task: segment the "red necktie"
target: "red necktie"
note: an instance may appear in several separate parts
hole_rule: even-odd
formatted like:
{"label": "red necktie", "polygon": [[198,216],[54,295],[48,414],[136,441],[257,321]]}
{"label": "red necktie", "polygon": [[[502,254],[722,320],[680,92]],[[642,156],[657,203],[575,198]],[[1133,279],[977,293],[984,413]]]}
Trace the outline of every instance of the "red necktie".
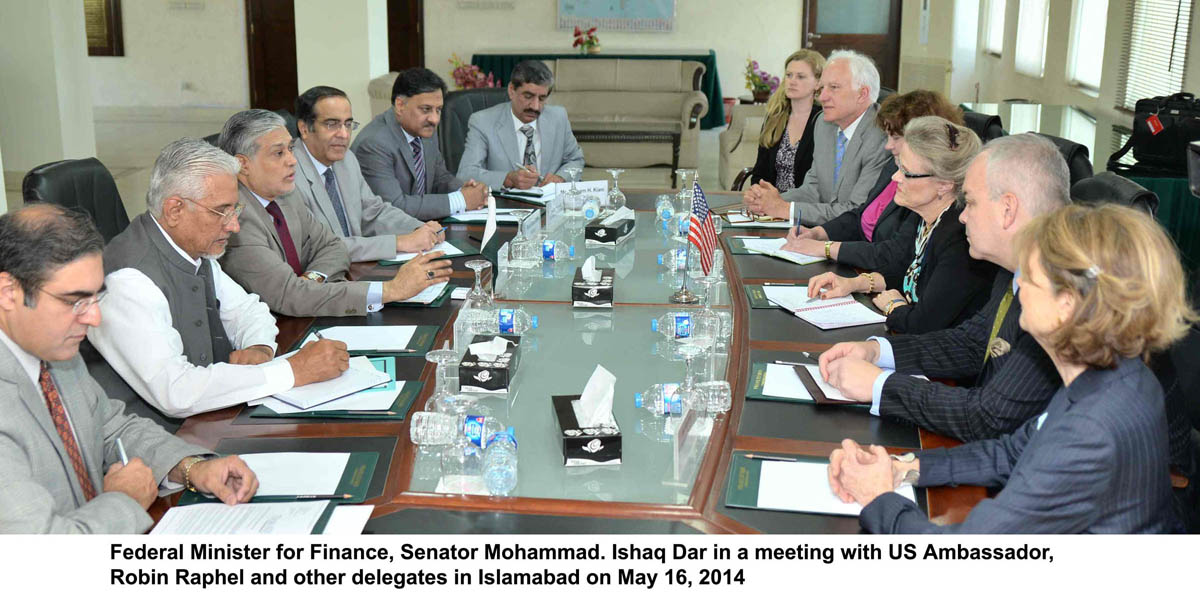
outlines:
{"label": "red necktie", "polygon": [[97,494],[95,487],[84,464],[78,444],[74,436],[59,394],[50,375],[48,363],[42,361],[39,379],[39,383],[50,414],[79,481],[86,501],[92,500]]}
{"label": "red necktie", "polygon": [[284,251],[286,260],[293,270],[296,275],[301,275],[303,271],[295,246],[285,219],[281,209],[275,201],[271,201],[266,206],[266,210],[272,217]]}

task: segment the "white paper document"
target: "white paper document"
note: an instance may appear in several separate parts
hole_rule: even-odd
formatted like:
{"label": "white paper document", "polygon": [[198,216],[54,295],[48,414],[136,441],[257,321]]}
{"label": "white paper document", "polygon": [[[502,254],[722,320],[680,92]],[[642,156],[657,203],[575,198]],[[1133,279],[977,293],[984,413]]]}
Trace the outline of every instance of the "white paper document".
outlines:
{"label": "white paper document", "polygon": [[204,503],[170,508],[152,531],[150,535],[265,535],[310,534],[319,519],[331,502],[327,501],[311,501],[307,502],[290,502],[243,504],[230,506],[220,503]]}
{"label": "white paper document", "polygon": [[[811,400],[812,397],[795,371],[796,366],[767,363],[763,392],[765,396]],[[835,387],[822,379],[818,365],[806,365],[800,367],[807,369],[827,399],[835,401],[852,401]]]}
{"label": "white paper document", "polygon": [[330,495],[335,494],[351,454],[341,453],[278,452],[280,453],[269,453],[239,454],[239,456],[255,474],[260,482],[256,497],[265,496]]}
{"label": "white paper document", "polygon": [[361,535],[365,526],[370,517],[375,505],[338,505],[334,509],[322,532],[323,535]]}
{"label": "white paper document", "polygon": [[465,300],[470,290],[470,287],[456,287],[451,291],[450,298],[453,300]]}
{"label": "white paper document", "polygon": [[[460,256],[465,253],[449,242],[447,241],[442,241],[427,252],[428,253],[437,251],[441,251],[445,253],[445,257],[451,257]],[[410,253],[398,253],[391,261],[408,261],[416,257],[419,253],[412,252]]]}
{"label": "white paper document", "polygon": [[[471,223],[482,223],[486,222],[488,213],[487,209],[476,209],[478,210],[467,211],[450,216],[442,221],[447,221]],[[498,222],[518,223],[527,209],[509,208],[498,208],[496,211],[496,218]],[[521,212],[514,216],[513,212]]]}
{"label": "white paper document", "polygon": [[[782,461],[762,461],[758,491],[757,504],[759,508],[837,515],[858,516],[863,507],[855,502],[847,503],[843,502],[833,494],[828,477],[828,462]],[[915,493],[911,485],[903,485],[895,492],[915,502]]]}
{"label": "white paper document", "polygon": [[887,322],[885,316],[870,309],[850,296],[846,296],[827,299],[808,298],[807,287],[780,287],[764,286],[763,290],[769,300],[792,312],[796,316],[822,329],[831,329]]}
{"label": "white paper document", "polygon": [[[264,398],[266,407],[279,414],[289,414],[310,411],[343,411],[347,410],[360,411],[381,411],[390,409],[397,396],[408,381],[395,381],[392,387],[375,387],[350,394],[323,404],[305,409],[297,407],[273,397]],[[355,356],[350,359],[350,365],[361,369],[374,368],[366,356]],[[390,384],[385,381],[384,385]]]}
{"label": "white paper document", "polygon": [[429,304],[437,300],[448,285],[448,282],[443,282],[426,287],[421,293],[404,300],[404,302],[413,303]]}
{"label": "white paper document", "polygon": [[[398,349],[406,348],[416,330],[416,325],[399,325],[397,326],[342,326],[326,328],[320,331],[325,338],[344,342],[350,350],[370,351]],[[316,334],[310,334],[305,343],[317,340]]]}
{"label": "white paper document", "polygon": [[813,256],[781,249],[787,242],[787,238],[747,238],[742,240],[744,247],[753,252],[774,257],[802,265],[806,265],[825,261],[825,257]]}
{"label": "white paper document", "polygon": [[385,372],[377,371],[367,359],[365,368],[361,363],[352,363],[348,369],[336,378],[321,382],[295,387],[287,391],[275,394],[274,398],[300,409],[308,410],[385,383],[391,382],[392,378]]}

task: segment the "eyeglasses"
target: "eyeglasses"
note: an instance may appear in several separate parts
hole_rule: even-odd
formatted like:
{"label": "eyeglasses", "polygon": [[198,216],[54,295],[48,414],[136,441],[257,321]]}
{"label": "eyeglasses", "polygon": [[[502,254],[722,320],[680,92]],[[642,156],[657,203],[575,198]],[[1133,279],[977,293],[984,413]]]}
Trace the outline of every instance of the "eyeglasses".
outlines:
{"label": "eyeglasses", "polygon": [[341,121],[331,119],[320,122],[325,129],[335,132],[344,128],[349,132],[357,130],[361,124],[358,122],[353,120]]}
{"label": "eyeglasses", "polygon": [[93,296],[81,298],[77,300],[72,300],[48,291],[43,288],[39,288],[42,292],[63,303],[71,307],[74,315],[78,316],[86,313],[90,310],[92,306],[100,302],[107,295],[107,290],[102,290]]}
{"label": "eyeglasses", "polygon": [[905,179],[915,179],[928,178],[933,176],[933,174],[926,173],[922,174],[909,172],[902,167],[900,163],[899,158],[895,158],[895,162],[899,171]]}
{"label": "eyeglasses", "polygon": [[201,204],[191,199],[184,197],[178,197],[221,217],[221,223],[224,225],[231,223],[234,219],[240,216],[245,207],[245,203],[239,202],[232,208],[224,212],[218,211]]}

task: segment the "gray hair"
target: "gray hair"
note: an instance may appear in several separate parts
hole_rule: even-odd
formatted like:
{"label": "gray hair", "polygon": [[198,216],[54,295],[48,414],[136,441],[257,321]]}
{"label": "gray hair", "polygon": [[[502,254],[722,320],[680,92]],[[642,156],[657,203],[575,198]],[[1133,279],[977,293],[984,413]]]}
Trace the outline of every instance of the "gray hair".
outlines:
{"label": "gray hair", "polygon": [[147,208],[154,217],[162,217],[163,200],[174,195],[195,200],[207,195],[207,178],[213,175],[237,175],[241,166],[234,157],[209,143],[195,138],[182,138],[167,145],[160,153],[153,166],[146,201]]}
{"label": "gray hair", "polygon": [[908,121],[903,133],[904,143],[908,149],[926,161],[929,166],[929,172],[936,178],[954,183],[955,195],[961,191],[966,172],[971,162],[979,152],[982,145],[977,135],[970,129],[953,123],[939,116],[921,116]]}
{"label": "gray hair", "polygon": [[1019,199],[1032,217],[1048,213],[1069,204],[1069,171],[1065,160],[1056,145],[1046,138],[1035,133],[1029,132],[993,139],[984,146],[982,153],[986,155],[986,172],[989,194],[993,201],[1009,192]]}
{"label": "gray hair", "polygon": [[826,61],[826,71],[834,61],[843,60],[847,62],[851,75],[852,84],[857,89],[863,87],[868,88],[868,95],[871,102],[877,102],[880,90],[880,76],[874,61],[869,57],[856,51],[845,49],[839,49],[830,54]]}
{"label": "gray hair", "polygon": [[259,151],[258,138],[278,128],[286,128],[286,123],[283,118],[274,112],[262,109],[249,109],[237,113],[230,117],[223,127],[219,137],[218,146],[231,156],[242,155],[252,157]]}
{"label": "gray hair", "polygon": [[547,65],[540,60],[526,60],[517,64],[512,71],[510,78],[510,83],[515,90],[523,85],[528,83],[552,89],[554,84],[554,76]]}

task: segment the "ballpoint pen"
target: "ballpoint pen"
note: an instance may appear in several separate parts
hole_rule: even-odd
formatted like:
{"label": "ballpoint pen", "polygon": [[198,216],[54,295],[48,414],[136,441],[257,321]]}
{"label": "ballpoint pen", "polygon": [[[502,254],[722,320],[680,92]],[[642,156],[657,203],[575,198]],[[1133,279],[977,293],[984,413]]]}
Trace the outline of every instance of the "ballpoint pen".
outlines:
{"label": "ballpoint pen", "polygon": [[745,458],[751,459],[773,461],[798,462],[797,458],[788,457],[772,456],[757,454],[746,454]]}
{"label": "ballpoint pen", "polygon": [[126,465],[129,463],[129,459],[122,441],[119,436],[116,440],[117,449],[121,462]]}

